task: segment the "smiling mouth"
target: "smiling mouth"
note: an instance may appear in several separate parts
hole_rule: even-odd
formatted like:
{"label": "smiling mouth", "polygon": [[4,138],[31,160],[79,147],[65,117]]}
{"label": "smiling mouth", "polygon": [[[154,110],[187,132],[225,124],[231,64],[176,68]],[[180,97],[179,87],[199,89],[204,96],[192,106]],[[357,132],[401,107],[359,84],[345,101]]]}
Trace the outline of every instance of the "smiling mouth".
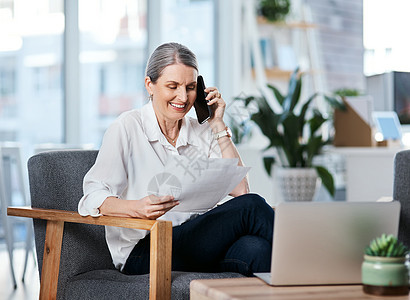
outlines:
{"label": "smiling mouth", "polygon": [[181,109],[185,107],[185,105],[180,105],[172,103],[170,103],[170,105],[176,108]]}

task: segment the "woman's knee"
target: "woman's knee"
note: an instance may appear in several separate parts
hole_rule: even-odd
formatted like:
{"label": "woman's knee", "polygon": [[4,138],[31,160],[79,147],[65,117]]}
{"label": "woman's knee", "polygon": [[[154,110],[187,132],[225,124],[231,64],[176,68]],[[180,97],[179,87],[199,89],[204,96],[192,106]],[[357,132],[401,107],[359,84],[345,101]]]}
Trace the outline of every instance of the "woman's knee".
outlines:
{"label": "woman's knee", "polygon": [[240,247],[245,254],[246,252],[246,256],[253,257],[264,256],[262,257],[270,258],[272,249],[272,244],[270,243],[266,240],[262,238],[257,236],[248,235],[240,238],[237,242]]}
{"label": "woman's knee", "polygon": [[271,213],[273,216],[273,210],[271,206],[266,202],[264,198],[257,194],[251,193],[247,194],[245,194],[235,198],[235,201],[239,201],[236,203],[241,207],[245,209],[249,209]]}

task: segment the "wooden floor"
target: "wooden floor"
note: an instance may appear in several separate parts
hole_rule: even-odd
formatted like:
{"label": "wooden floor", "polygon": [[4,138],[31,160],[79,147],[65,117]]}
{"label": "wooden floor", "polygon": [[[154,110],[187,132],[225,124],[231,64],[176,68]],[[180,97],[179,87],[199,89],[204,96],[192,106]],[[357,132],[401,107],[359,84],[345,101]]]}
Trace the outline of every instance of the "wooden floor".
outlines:
{"label": "wooden floor", "polygon": [[0,299],[5,300],[31,300],[38,299],[39,291],[39,278],[37,266],[31,253],[29,259],[25,275],[25,279],[22,283],[22,275],[24,266],[25,250],[21,249],[14,249],[14,269],[18,288],[14,289],[11,277],[10,263],[8,253],[5,246],[1,244],[0,253]]}

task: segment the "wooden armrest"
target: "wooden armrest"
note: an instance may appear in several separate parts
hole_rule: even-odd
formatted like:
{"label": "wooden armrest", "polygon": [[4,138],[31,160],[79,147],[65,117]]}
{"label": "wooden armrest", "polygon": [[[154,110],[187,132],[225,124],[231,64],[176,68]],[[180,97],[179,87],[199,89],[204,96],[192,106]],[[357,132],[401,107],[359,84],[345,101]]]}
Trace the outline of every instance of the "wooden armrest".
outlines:
{"label": "wooden armrest", "polygon": [[76,223],[102,225],[138,229],[151,230],[152,226],[157,222],[163,222],[165,221],[148,220],[126,217],[98,216],[100,217],[82,216],[77,212],[53,209],[47,209],[27,207],[7,207],[7,214],[11,216],[25,217],[39,219]]}
{"label": "wooden armrest", "polygon": [[150,299],[171,299],[171,270],[172,248],[172,222],[160,220],[146,220],[133,218],[105,216],[95,217],[88,216],[84,217],[73,211],[68,211],[52,209],[46,209],[26,207],[7,207],[7,214],[11,216],[26,217],[47,220],[47,224],[40,290],[40,299],[56,299],[57,291],[57,280],[59,272],[59,265],[60,261],[64,222],[88,224],[101,225],[149,230],[151,231],[150,254]]}

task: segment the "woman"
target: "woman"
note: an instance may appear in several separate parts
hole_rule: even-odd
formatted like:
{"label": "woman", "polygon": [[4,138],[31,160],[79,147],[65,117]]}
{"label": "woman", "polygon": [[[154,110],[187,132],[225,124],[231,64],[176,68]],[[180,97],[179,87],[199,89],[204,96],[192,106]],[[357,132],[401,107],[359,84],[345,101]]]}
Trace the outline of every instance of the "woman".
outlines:
{"label": "woman", "polygon": [[[195,55],[185,46],[175,43],[167,43],[158,47],[152,54],[147,64],[145,82],[145,86],[151,100],[143,108],[123,113],[106,131],[96,162],[84,178],[84,195],[78,205],[79,214],[97,216],[102,215],[171,220],[173,224],[172,270],[210,272],[231,271],[249,275],[255,272],[270,271],[274,211],[260,196],[250,193],[246,176],[230,194],[234,198],[203,214],[169,211],[180,203],[170,195],[156,196],[147,194],[147,186],[150,180],[163,169],[165,163],[170,155],[186,155],[194,150],[203,154],[210,158],[239,158],[239,165],[243,165],[223,120],[225,104],[217,88],[209,86],[206,90],[208,103],[213,111],[213,116],[207,123],[200,125],[197,120],[186,115],[192,107],[196,98],[196,89],[198,69]],[[143,274],[149,272],[149,236],[146,231],[111,227],[106,227],[106,239],[116,268],[127,274]]]}

